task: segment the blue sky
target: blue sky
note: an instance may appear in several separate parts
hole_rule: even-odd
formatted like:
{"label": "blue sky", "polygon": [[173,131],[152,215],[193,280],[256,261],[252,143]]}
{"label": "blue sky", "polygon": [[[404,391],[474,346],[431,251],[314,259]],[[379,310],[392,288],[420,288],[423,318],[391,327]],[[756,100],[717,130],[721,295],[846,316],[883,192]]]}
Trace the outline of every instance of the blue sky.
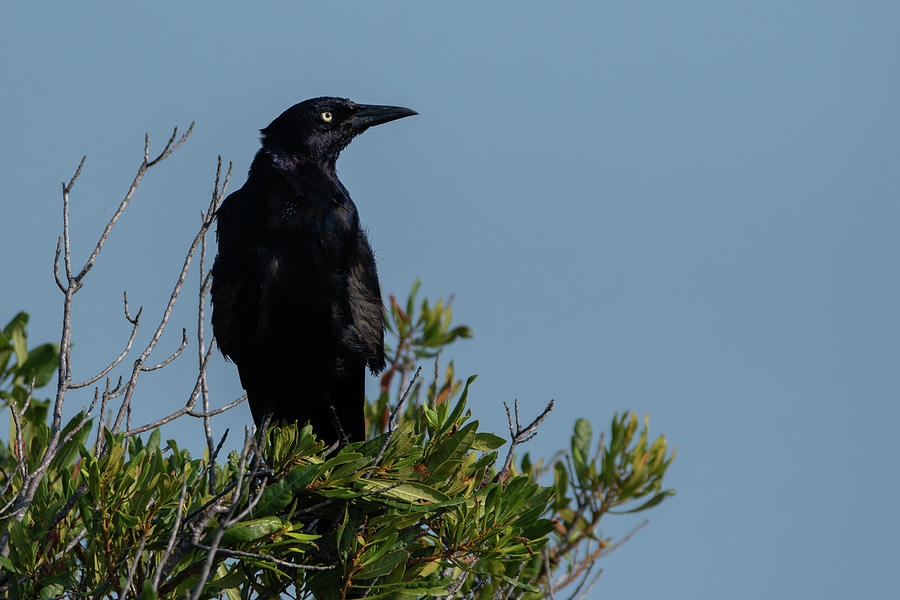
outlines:
{"label": "blue sky", "polygon": [[[286,107],[310,96],[331,95],[414,108],[422,115],[367,132],[347,149],[338,166],[373,240],[385,293],[403,296],[416,276],[431,298],[454,293],[456,317],[476,331],[452,353],[461,374],[480,373],[469,402],[486,429],[505,430],[502,402],[518,398],[525,412],[536,414],[551,397],[558,405],[530,452],[547,455],[566,444],[575,418],[588,416],[600,429],[621,409],[651,413],[651,428],[680,449],[667,481],[679,494],[652,512],[650,525],[601,564],[605,571],[591,597],[640,598],[889,597],[900,552],[894,434],[898,423],[900,195],[900,8],[895,2],[789,2],[351,3],[108,3],[106,7],[18,5],[0,8],[2,228],[4,239],[0,321],[28,309],[34,342],[58,339],[61,299],[49,271],[61,220],[59,182],[69,177],[83,153],[89,158],[72,198],[73,252],[80,265],[133,177],[146,131],[159,149],[174,125],[198,124],[186,146],[148,176],[75,302],[75,376],[93,374],[117,351],[129,332],[120,312],[122,289],[145,310],[145,344],[209,198],[217,154],[233,162],[238,186],[258,145],[258,130]],[[180,406],[190,389],[193,355],[167,375],[149,374],[135,402],[136,420]],[[217,357],[211,371],[214,403],[223,404],[241,393],[234,368]],[[179,310],[159,352],[177,347],[180,325],[194,332],[193,299]],[[218,429],[243,427],[250,413],[240,408],[215,423]],[[166,432],[202,447],[197,423]],[[603,533],[620,536],[637,521],[610,517]],[[71,396],[72,410],[88,398]]]}

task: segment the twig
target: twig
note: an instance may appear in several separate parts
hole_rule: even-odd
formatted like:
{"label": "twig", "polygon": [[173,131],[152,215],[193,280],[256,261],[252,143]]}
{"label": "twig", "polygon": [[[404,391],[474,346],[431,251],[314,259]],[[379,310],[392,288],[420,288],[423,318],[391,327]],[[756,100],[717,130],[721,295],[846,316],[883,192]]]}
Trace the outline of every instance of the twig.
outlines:
{"label": "twig", "polygon": [[[199,275],[200,283],[198,296],[197,338],[198,344],[198,367],[201,371],[200,377],[201,381],[201,399],[204,413],[209,413],[209,397],[206,370],[204,369],[205,339],[205,318],[206,296],[208,289],[208,278],[205,272],[206,260],[207,239],[205,234],[201,240],[201,247],[199,263]],[[203,418],[204,433],[210,457],[214,454],[214,442],[212,434],[210,417],[206,414]],[[220,155],[217,159],[217,166],[213,192],[214,198],[219,192],[219,183],[221,172],[222,160]],[[209,469],[209,485],[211,491],[215,489],[215,469]],[[201,211],[201,223],[205,223],[208,218],[207,214]],[[211,457],[211,465],[215,461]]]}
{"label": "twig", "polygon": [[[328,407],[330,410],[332,418],[332,423],[338,435],[338,439],[341,445],[345,445],[349,444],[349,440],[342,426],[334,404],[329,404]],[[271,413],[267,413],[267,419],[271,419]]]}
{"label": "twig", "polygon": [[245,394],[223,407],[206,412],[198,413],[190,410],[185,413],[193,417],[202,418],[215,416],[224,412],[225,412],[247,400],[247,395]]}
{"label": "twig", "polygon": [[[71,254],[69,206],[71,192],[85,163],[86,157],[82,157],[76,172],[68,182],[62,184],[63,207],[63,229],[62,242],[57,245],[58,251],[54,261],[54,277],[64,294],[62,331],[60,343],[57,386],[48,440],[44,447],[44,451],[36,467],[28,476],[15,498],[11,517],[19,522],[28,510],[52,460],[59,452],[62,427],[62,413],[66,393],[71,387],[72,378],[71,359],[71,335],[72,301],[75,294],[83,285],[83,279],[92,268],[112,229],[135,193],[138,185],[149,167],[161,161],[182,144],[192,130],[193,123],[186,133],[175,143],[177,129],[161,154],[152,161],[148,161],[149,139],[145,134],[144,159],[125,197],[106,226],[89,258],[77,275],[73,272]],[[65,267],[65,285],[58,273],[59,253],[61,248]],[[0,553],[8,553],[7,538],[5,534],[0,540]]]}
{"label": "twig", "polygon": [[[214,194],[207,212],[208,217],[194,238],[187,253],[180,273],[173,288],[159,324],[153,336],[140,356],[135,362],[132,374],[126,385],[124,397],[111,430],[115,433],[120,428],[132,399],[139,375],[145,362],[156,347],[168,322],[185,280],[194,255],[200,243],[212,223],[212,207],[218,201]],[[192,396],[194,400],[200,392],[200,384],[198,383]]]}
{"label": "twig", "polygon": [[128,548],[122,550],[115,562],[113,567],[110,571],[106,578],[98,588],[92,600],[99,600],[102,598],[113,579],[116,575],[121,564],[124,561],[128,554]]}
{"label": "twig", "polygon": [[376,576],[372,581],[367,587],[365,592],[360,597],[364,599],[367,598],[372,591],[379,580],[381,576]]}
{"label": "twig", "polygon": [[[575,600],[582,600],[587,597],[587,595],[593,587],[598,579],[602,574],[604,570],[600,569],[598,571],[582,594],[579,595]],[[574,600],[571,597],[570,600]]]}
{"label": "twig", "polygon": [[509,423],[510,433],[512,437],[509,450],[503,468],[497,477],[497,481],[503,482],[511,466],[515,448],[520,444],[528,441],[537,435],[537,428],[550,412],[554,404],[554,400],[550,401],[544,411],[529,424],[525,428],[521,427],[519,420],[518,407],[517,399],[514,403],[515,411],[515,430],[513,426],[513,420],[508,405],[504,402]]}
{"label": "twig", "polygon": [[[209,457],[209,460],[204,472],[199,477],[201,480],[210,471],[214,472],[216,464],[216,459],[226,439],[230,429],[226,428],[224,433],[219,442],[215,447]],[[211,482],[209,489],[210,492],[214,491],[214,477],[210,477]]]}
{"label": "twig", "polygon": [[82,529],[66,546],[66,547],[55,555],[53,559],[54,562],[59,560],[66,555],[87,536],[87,529]]}
{"label": "twig", "polygon": [[87,492],[88,488],[86,484],[82,484],[75,491],[65,504],[50,521],[47,528],[48,531],[54,529],[58,523],[64,519],[72,509],[79,498]]}
{"label": "twig", "polygon": [[[107,224],[88,260],[75,278],[79,283],[93,266],[112,230],[130,202],[147,170],[167,157],[183,143],[192,132],[194,125],[193,121],[188,129],[173,146],[179,128],[175,127],[172,135],[160,155],[149,162],[149,135],[145,133],[144,158],[132,183],[116,211]],[[83,158],[76,174],[65,191],[68,192],[80,172],[85,159]],[[68,244],[66,244],[66,256],[69,257]],[[66,272],[71,272],[68,263]]]}
{"label": "twig", "polygon": [[552,584],[554,588],[558,590],[564,588],[581,575],[584,570],[598,559],[611,553],[619,548],[626,543],[641,529],[650,521],[645,520],[636,527],[619,541],[614,544],[607,547],[602,546],[585,557],[575,568],[571,573],[561,576]]}
{"label": "twig", "polygon": [[132,581],[137,568],[137,566],[143,552],[148,534],[145,532],[142,536],[140,543],[128,572],[123,586],[121,587],[122,593],[127,595],[129,593]]}
{"label": "twig", "polygon": [[69,384],[69,389],[77,389],[89,386],[104,377],[123,361],[131,349],[139,327],[139,319],[143,308],[139,308],[138,312],[134,318],[129,317],[127,292],[123,292],[125,317],[132,325],[131,333],[124,349],[110,364],[94,377],[79,383]]}
{"label": "twig", "polygon": [[[280,566],[297,569],[308,570],[326,571],[334,569],[334,565],[321,566],[319,565],[304,565],[281,560],[268,555],[258,554],[227,549],[217,548],[216,553],[239,558],[246,558],[271,562]],[[203,550],[210,552],[214,549],[210,546],[206,546],[198,543],[194,545]]]}
{"label": "twig", "polygon": [[163,555],[159,561],[152,580],[152,589],[157,592],[161,575],[164,567],[173,550],[176,536],[181,526],[183,512],[187,489],[187,476],[183,482],[176,514],[176,518],[165,550]]}
{"label": "twig", "polygon": [[12,418],[14,422],[16,442],[15,452],[17,463],[16,468],[22,477],[23,485],[28,476],[26,456],[20,421],[24,416],[28,408],[33,395],[35,383],[35,377],[33,377],[30,385],[28,394],[22,407],[21,412],[17,415],[15,408],[14,402],[10,402],[9,407]]}
{"label": "twig", "polygon": [[434,402],[438,401],[437,400],[440,389],[439,382],[439,367],[440,351],[435,353],[434,368]]}
{"label": "twig", "polygon": [[542,551],[543,557],[544,567],[546,575],[547,581],[547,592],[550,600],[555,600],[554,592],[552,583],[551,578],[551,571],[549,557],[549,550],[545,547],[543,553]]}
{"label": "twig", "polygon": [[59,272],[59,261],[62,249],[63,239],[61,235],[58,239],[58,241],[54,259],[53,270],[54,278],[57,285],[61,292],[66,293],[66,287],[63,283],[60,277]]}
{"label": "twig", "polygon": [[[518,580],[525,566],[526,562],[520,562],[516,574],[511,578],[514,580]],[[516,591],[517,587],[511,583],[511,587],[509,591],[505,596],[505,600],[509,600],[512,596],[512,594]]]}
{"label": "twig", "polygon": [[[243,494],[243,483],[249,450],[252,438],[248,427],[245,431],[245,441],[240,457],[237,472],[237,477],[232,496],[232,503],[227,515],[219,524],[207,553],[207,557],[202,568],[198,582],[191,596],[191,600],[197,600],[202,592],[208,578],[224,532],[233,524],[232,519]],[[193,539],[193,545],[197,545],[199,541],[199,532],[195,530],[194,534],[198,539]],[[269,421],[265,419],[264,426]]]}
{"label": "twig", "polygon": [[[214,416],[222,413],[247,400],[247,395],[245,394],[227,405],[209,412],[196,412],[192,410],[201,389],[201,377],[199,375],[194,389],[185,406],[178,410],[170,414],[155,421],[126,431],[124,436],[128,437],[151,430],[174,420],[186,414],[198,418],[202,418],[205,416]],[[213,345],[211,344],[205,356],[203,370],[212,353]]]}
{"label": "twig", "polygon": [[183,351],[187,345],[188,342],[186,329],[182,329],[183,336],[181,344],[171,355],[161,362],[151,366],[141,366],[141,370],[145,372],[155,371],[164,367],[176,359]]}
{"label": "twig", "polygon": [[394,410],[392,412],[388,424],[388,432],[372,464],[378,467],[383,457],[384,453],[392,438],[397,428],[397,422],[399,415],[419,377],[421,373],[421,367],[418,367],[414,375]]}

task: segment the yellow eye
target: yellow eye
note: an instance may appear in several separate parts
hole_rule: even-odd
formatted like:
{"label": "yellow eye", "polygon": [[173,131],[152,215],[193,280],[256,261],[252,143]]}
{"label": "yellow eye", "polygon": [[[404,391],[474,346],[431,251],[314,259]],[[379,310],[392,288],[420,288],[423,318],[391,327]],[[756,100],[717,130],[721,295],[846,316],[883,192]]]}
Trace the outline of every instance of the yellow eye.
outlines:
{"label": "yellow eye", "polygon": [[333,117],[332,113],[328,111],[324,111],[320,115],[323,121],[327,123],[332,121]]}

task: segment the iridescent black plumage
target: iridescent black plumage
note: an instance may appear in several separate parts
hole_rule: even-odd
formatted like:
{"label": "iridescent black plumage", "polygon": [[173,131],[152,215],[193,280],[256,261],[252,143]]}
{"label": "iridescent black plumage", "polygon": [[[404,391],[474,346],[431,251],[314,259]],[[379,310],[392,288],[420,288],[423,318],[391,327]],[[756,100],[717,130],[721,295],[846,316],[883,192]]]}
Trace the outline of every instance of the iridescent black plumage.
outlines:
{"label": "iridescent black plumage", "polygon": [[262,147],[254,159],[245,185],[227,197],[217,212],[218,253],[212,272],[213,329],[220,348],[237,365],[255,422],[259,425],[268,411],[277,420],[311,422],[317,435],[329,443],[340,440],[337,422],[350,442],[365,438],[363,414],[365,368],[377,374],[384,366],[382,302],[374,257],[349,194],[338,178],[334,167],[340,151],[366,128],[417,113],[406,108],[357,104],[345,99],[324,97],[308,100],[289,108],[263,130]]}

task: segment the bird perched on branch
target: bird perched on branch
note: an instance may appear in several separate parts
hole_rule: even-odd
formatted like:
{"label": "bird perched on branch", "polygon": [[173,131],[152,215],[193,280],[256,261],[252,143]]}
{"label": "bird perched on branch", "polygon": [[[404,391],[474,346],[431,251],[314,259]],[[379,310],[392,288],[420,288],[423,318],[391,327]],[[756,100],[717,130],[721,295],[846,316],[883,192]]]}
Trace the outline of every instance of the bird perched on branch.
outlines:
{"label": "bird perched on branch", "polygon": [[259,426],[269,412],[274,420],[310,422],[317,436],[327,443],[364,440],[364,379],[366,367],[376,374],[385,367],[383,309],[374,256],[349,193],[336,176],[335,164],[340,152],[354,137],[371,127],[418,113],[408,108],[357,104],[344,98],[320,97],[293,105],[262,130],[262,148],[255,155],[245,185],[227,197],[216,213],[218,252],[212,271],[212,326],[221,351],[237,365],[255,423]]}

